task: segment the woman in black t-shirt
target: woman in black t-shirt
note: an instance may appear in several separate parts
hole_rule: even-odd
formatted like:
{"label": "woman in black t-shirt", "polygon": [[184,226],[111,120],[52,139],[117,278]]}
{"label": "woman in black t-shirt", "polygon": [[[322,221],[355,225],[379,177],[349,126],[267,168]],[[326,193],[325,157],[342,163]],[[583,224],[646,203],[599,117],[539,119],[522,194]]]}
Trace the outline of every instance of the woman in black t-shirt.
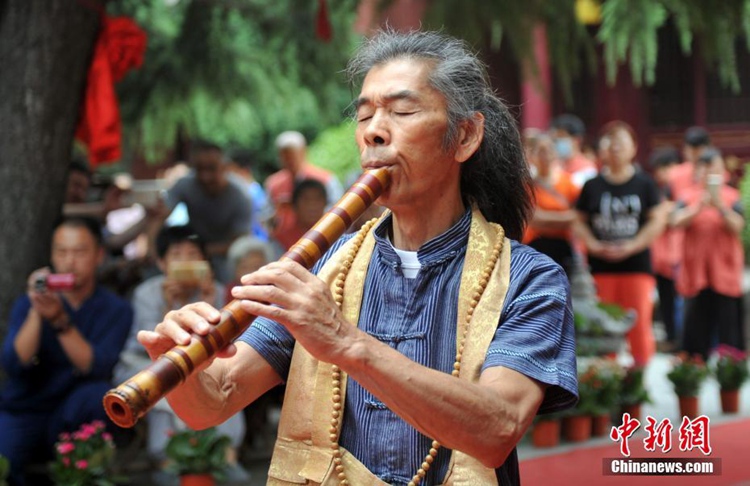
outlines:
{"label": "woman in black t-shirt", "polygon": [[633,129],[624,122],[617,121],[606,124],[601,133],[600,148],[603,165],[600,175],[586,182],[577,202],[578,218],[575,225],[575,231],[587,249],[589,264],[596,283],[599,298],[604,302],[616,303],[627,309],[635,309],[638,315],[635,325],[628,335],[631,353],[637,365],[645,365],[655,352],[655,342],[652,330],[652,296],[655,286],[650,260],[649,247],[665,226],[666,217],[655,182],[650,176],[637,168],[633,162],[637,150]]}

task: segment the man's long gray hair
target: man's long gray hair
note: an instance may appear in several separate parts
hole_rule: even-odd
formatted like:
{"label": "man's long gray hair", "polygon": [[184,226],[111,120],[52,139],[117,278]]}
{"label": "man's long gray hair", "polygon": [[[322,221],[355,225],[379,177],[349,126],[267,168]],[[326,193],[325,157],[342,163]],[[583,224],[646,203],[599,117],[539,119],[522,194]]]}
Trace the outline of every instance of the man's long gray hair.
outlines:
{"label": "man's long gray hair", "polygon": [[508,109],[491,88],[485,65],[471,51],[464,42],[437,32],[420,32],[400,33],[385,29],[365,42],[354,55],[346,69],[351,83],[359,83],[373,67],[398,59],[410,59],[427,61],[435,64],[428,81],[446,98],[449,123],[444,143],[446,149],[456,145],[460,124],[465,121],[473,122],[473,116],[479,111],[484,117],[484,137],[478,150],[463,165],[461,171],[461,192],[466,201],[477,205],[487,220],[502,224],[509,238],[520,239],[532,208],[531,180],[515,121]]}

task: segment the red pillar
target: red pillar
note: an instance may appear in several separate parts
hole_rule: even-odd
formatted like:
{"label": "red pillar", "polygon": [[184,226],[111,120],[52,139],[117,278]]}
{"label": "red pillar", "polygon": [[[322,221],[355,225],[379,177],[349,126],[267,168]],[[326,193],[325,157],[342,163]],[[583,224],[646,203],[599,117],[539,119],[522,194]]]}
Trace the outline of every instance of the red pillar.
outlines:
{"label": "red pillar", "polygon": [[[522,100],[521,109],[521,125],[522,129],[530,128],[547,129],[551,119],[551,91],[552,87],[551,80],[551,72],[547,47],[546,27],[540,23],[533,30],[533,45],[534,59],[524,63],[522,78],[521,96]],[[535,77],[532,62],[536,62],[537,73]]]}

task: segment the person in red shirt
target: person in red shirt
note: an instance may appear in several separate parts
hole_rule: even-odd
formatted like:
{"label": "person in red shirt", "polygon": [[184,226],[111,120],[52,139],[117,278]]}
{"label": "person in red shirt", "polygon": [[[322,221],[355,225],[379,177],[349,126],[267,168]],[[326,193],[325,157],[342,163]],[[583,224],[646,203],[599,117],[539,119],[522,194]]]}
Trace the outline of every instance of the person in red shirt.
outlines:
{"label": "person in red shirt", "polygon": [[[292,207],[292,194],[296,183],[306,179],[314,179],[320,181],[325,187],[328,197],[327,201],[328,205],[335,203],[343,194],[343,189],[336,176],[326,170],[310,164],[307,159],[307,143],[305,138],[300,132],[288,131],[280,134],[277,138],[275,143],[278,151],[282,169],[268,177],[265,183],[266,192],[275,211],[272,225],[271,236],[277,241],[283,241],[287,242],[294,239],[285,235],[294,232],[297,225],[296,216]],[[287,250],[288,246],[282,249]]]}
{"label": "person in red shirt", "polygon": [[744,342],[741,305],[744,256],[741,235],[745,222],[739,191],[725,184],[725,169],[721,152],[711,147],[703,151],[696,166],[696,174],[700,183],[683,191],[680,201],[681,208],[673,215],[671,223],[675,227],[684,228],[683,261],[677,280],[677,290],[686,298],[683,349],[690,353],[699,353],[707,359],[714,336],[718,332],[718,342],[744,350]]}
{"label": "person in red shirt", "polygon": [[530,162],[535,169],[534,190],[536,204],[532,218],[524,234],[522,242],[549,256],[564,269],[569,278],[574,254],[571,242],[572,236],[571,228],[576,216],[574,205],[580,190],[572,181],[572,177],[561,168],[552,139],[548,135],[540,134],[535,136],[534,143],[530,144],[528,153]]}

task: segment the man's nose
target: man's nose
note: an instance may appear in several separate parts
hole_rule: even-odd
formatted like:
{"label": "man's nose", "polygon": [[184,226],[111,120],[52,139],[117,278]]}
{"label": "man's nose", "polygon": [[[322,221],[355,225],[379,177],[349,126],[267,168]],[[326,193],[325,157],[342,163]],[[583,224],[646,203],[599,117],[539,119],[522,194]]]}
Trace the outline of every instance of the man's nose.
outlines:
{"label": "man's nose", "polygon": [[367,144],[371,146],[386,145],[390,143],[390,131],[386,117],[382,112],[376,112],[370,120],[365,129],[364,138]]}
{"label": "man's nose", "polygon": [[74,256],[68,253],[66,253],[58,258],[57,265],[60,268],[55,268],[56,272],[65,273],[69,272],[72,268],[74,264],[75,260]]}

